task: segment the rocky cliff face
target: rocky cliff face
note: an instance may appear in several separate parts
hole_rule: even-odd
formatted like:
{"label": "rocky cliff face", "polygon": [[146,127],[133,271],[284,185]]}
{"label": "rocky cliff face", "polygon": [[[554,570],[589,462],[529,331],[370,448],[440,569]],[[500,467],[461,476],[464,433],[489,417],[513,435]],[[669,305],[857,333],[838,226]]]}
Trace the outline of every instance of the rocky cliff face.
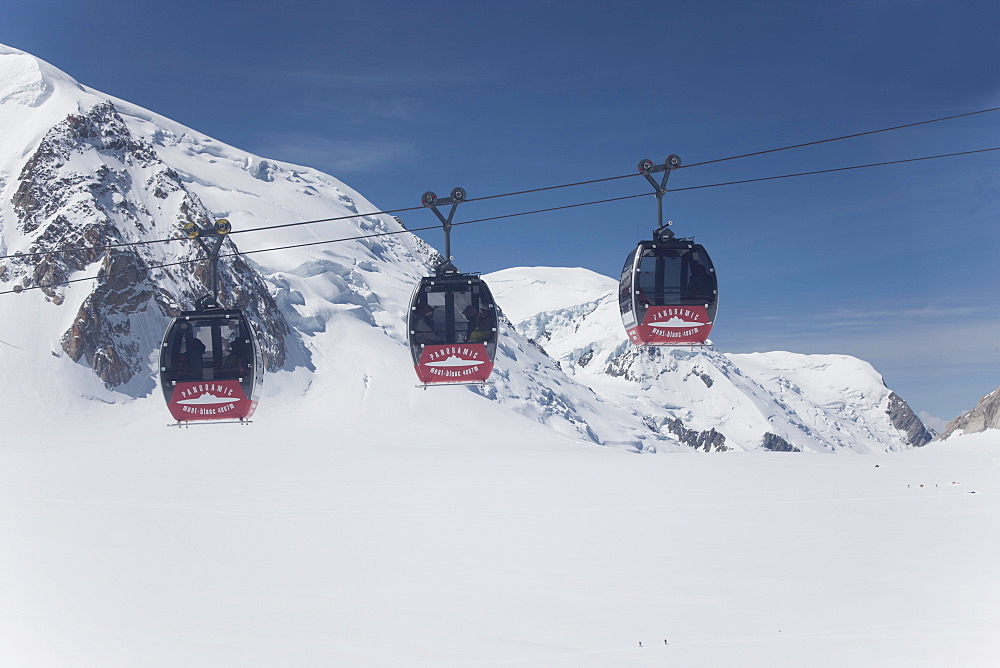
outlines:
{"label": "rocky cliff face", "polygon": [[706,452],[724,452],[732,449],[725,444],[726,440],[724,435],[713,428],[703,431],[697,431],[686,428],[681,420],[677,418],[664,418],[663,424],[668,432],[672,434],[681,442],[697,450],[702,450]]}
{"label": "rocky cliff face", "polygon": [[905,435],[908,442],[915,447],[920,447],[933,439],[933,435],[916,415],[905,401],[894,392],[889,394],[889,406],[886,412],[894,426]]}
{"label": "rocky cliff face", "polygon": [[[157,348],[169,317],[192,306],[197,298],[209,292],[208,267],[195,243],[177,234],[186,222],[209,228],[214,220],[195,194],[189,190],[177,172],[159,160],[154,146],[133,135],[111,102],[100,102],[81,114],[71,114],[47,132],[21,169],[11,201],[17,231],[29,242],[27,250],[0,263],[0,280],[15,284],[15,289],[38,289],[56,306],[67,301],[67,281],[81,271],[98,277],[82,300],[74,293],[76,316],[61,338],[62,350],[75,361],[85,360],[106,385],[134,395],[149,393],[153,386],[148,359]],[[220,302],[244,308],[257,329],[269,371],[284,366],[291,330],[276,307],[263,278],[240,256],[220,259]]]}
{"label": "rocky cliff face", "polygon": [[947,424],[936,440],[943,440],[955,433],[960,431],[967,434],[983,432],[989,429],[1000,429],[1000,388],[983,397],[975,408]]}

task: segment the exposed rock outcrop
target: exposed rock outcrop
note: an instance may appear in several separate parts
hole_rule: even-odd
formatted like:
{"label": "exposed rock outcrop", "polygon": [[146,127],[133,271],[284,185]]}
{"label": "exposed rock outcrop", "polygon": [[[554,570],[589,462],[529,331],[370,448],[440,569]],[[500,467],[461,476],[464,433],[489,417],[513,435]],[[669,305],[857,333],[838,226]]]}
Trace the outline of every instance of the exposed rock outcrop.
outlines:
{"label": "exposed rock outcrop", "polygon": [[904,433],[908,442],[915,447],[923,446],[933,438],[933,434],[929,431],[904,400],[894,392],[889,395],[889,406],[886,412],[889,416],[892,423],[897,429]]}
{"label": "exposed rock outcrop", "polygon": [[724,452],[733,449],[726,445],[726,439],[724,435],[713,428],[702,431],[698,431],[686,428],[681,420],[676,418],[668,418],[665,422],[666,429],[676,436],[679,441],[697,450],[702,450],[706,452]]}
{"label": "exposed rock outcrop", "polygon": [[801,452],[800,448],[795,447],[779,436],[772,433],[766,432],[762,440],[761,447],[764,449],[777,452]]}
{"label": "exposed rock outcrop", "polygon": [[[37,287],[57,306],[67,299],[67,280],[83,270],[98,276],[90,291],[79,303],[77,315],[61,339],[61,347],[72,360],[86,362],[107,386],[132,394],[147,394],[154,386],[148,359],[157,348],[169,316],[174,316],[211,290],[208,263],[200,261],[203,252],[193,243],[177,234],[187,222],[210,228],[213,217],[176,171],[160,160],[153,145],[134,136],[111,102],[100,102],[81,114],[72,114],[47,132],[22,168],[11,202],[17,230],[31,240],[28,250],[0,265],[0,277],[23,288]],[[220,302],[243,308],[257,331],[268,371],[280,368],[286,363],[288,338],[295,336],[277,307],[262,277],[241,256],[232,254],[231,244],[220,259]]]}
{"label": "exposed rock outcrop", "polygon": [[943,440],[959,431],[969,434],[982,432],[991,429],[1000,429],[1000,388],[983,397],[975,408],[952,421],[947,424],[936,440]]}

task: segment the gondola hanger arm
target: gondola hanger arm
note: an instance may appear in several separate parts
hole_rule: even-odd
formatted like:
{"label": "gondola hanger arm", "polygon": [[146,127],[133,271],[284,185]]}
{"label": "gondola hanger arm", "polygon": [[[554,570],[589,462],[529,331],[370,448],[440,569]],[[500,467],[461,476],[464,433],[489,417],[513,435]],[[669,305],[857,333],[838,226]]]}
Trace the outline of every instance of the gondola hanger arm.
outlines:
{"label": "gondola hanger arm", "polygon": [[[663,223],[663,196],[667,192],[666,185],[672,171],[681,167],[681,158],[675,154],[670,154],[662,164],[658,165],[649,159],[640,160],[638,164],[638,171],[653,187],[657,202],[658,217],[657,218],[658,226],[654,233],[655,238],[666,236],[670,237],[675,236],[667,229],[671,222]],[[651,174],[663,172],[662,179],[658,182]]]}
{"label": "gondola hanger arm", "polygon": [[[430,208],[442,223],[446,229],[450,229],[454,215],[458,205],[466,200],[466,192],[463,188],[457,187],[451,191],[451,196],[446,198],[438,198],[434,192],[430,191],[424,193],[421,198],[421,202],[425,207]],[[443,215],[437,207],[451,204],[451,208],[446,216]]]}
{"label": "gondola hanger arm", "polygon": [[[231,223],[226,219],[218,219],[211,229],[202,229],[195,223],[191,222],[186,224],[183,229],[187,237],[196,241],[205,252],[210,260],[212,297],[218,304],[218,261],[221,248],[232,229]],[[203,237],[207,237],[211,241],[206,241]]]}
{"label": "gondola hanger arm", "polygon": [[[662,165],[655,165],[651,159],[644,159],[639,162],[638,167],[639,173],[644,176],[653,187],[660,197],[666,192],[666,184],[670,174],[674,170],[681,167],[681,158],[675,154],[670,154]],[[659,183],[650,175],[660,172],[664,172],[663,177]]]}
{"label": "gondola hanger arm", "polygon": [[[421,198],[422,205],[431,209],[436,216],[441,221],[445,236],[445,262],[438,268],[438,272],[458,272],[457,268],[452,263],[450,236],[454,215],[458,205],[466,200],[467,195],[465,189],[456,186],[451,192],[450,198],[438,198],[434,192],[430,191],[425,192]],[[439,210],[438,206],[445,206],[450,204],[451,208],[446,216]]]}

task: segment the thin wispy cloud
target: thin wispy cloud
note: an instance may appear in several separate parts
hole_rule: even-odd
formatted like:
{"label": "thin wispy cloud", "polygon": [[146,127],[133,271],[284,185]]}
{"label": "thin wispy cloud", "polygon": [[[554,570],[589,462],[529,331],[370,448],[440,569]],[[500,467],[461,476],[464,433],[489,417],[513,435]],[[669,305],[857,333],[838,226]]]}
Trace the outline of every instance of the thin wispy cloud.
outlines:
{"label": "thin wispy cloud", "polygon": [[398,63],[389,67],[369,66],[340,69],[324,69],[278,64],[265,66],[227,68],[218,75],[245,81],[247,86],[259,86],[263,80],[271,88],[285,91],[289,98],[298,100],[297,106],[284,108],[291,117],[336,119],[334,121],[362,124],[369,120],[410,121],[419,119],[431,109],[427,100],[437,95],[444,96],[457,88],[465,89],[489,81],[489,76],[453,64],[442,71],[430,71],[404,63]]}
{"label": "thin wispy cloud", "polygon": [[790,350],[795,352],[849,354],[863,358],[880,367],[889,361],[900,361],[914,366],[939,365],[991,365],[1000,377],[1000,317],[994,315],[988,318],[971,318],[907,319],[870,321],[864,326],[847,327],[836,321],[812,319],[790,321],[781,326],[747,327],[727,350],[753,351],[766,350]]}
{"label": "thin wispy cloud", "polygon": [[920,324],[921,323],[947,325],[962,324],[982,318],[985,313],[997,313],[998,309],[980,306],[938,306],[932,305],[918,308],[887,310],[859,310],[839,309],[833,312],[813,314],[806,317],[806,321],[825,327],[841,327],[864,328]]}
{"label": "thin wispy cloud", "polygon": [[360,139],[356,140],[332,139],[320,136],[300,134],[284,134],[269,136],[260,152],[281,161],[313,167],[334,176],[356,173],[374,172],[412,162],[417,158],[419,152],[415,143],[403,140]]}
{"label": "thin wispy cloud", "polygon": [[780,321],[788,325],[806,328],[817,327],[880,327],[914,323],[942,323],[942,324],[980,320],[985,317],[992,318],[1000,315],[1000,304],[984,304],[982,300],[967,300],[945,304],[924,304],[917,306],[894,308],[839,308],[834,310],[799,314],[790,322],[787,314],[754,316],[746,318],[747,323],[755,320],[763,322],[775,322]]}
{"label": "thin wispy cloud", "polygon": [[[725,352],[756,352],[781,350],[806,354],[846,354],[868,361],[883,375],[889,385],[915,407],[937,406],[936,412],[949,419],[972,407],[980,395],[1000,385],[1000,306],[978,298],[957,299],[952,303],[919,304],[916,298],[901,301],[898,308],[841,308],[813,313],[785,313],[779,316],[738,316],[719,331],[717,344]],[[932,423],[934,416],[924,415]]]}

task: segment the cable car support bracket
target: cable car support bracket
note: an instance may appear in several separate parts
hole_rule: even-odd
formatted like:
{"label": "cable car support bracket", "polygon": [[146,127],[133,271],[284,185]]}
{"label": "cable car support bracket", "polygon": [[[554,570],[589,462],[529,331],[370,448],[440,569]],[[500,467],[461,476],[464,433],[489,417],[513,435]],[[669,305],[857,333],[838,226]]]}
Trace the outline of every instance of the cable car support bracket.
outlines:
{"label": "cable car support bracket", "polygon": [[[657,201],[658,227],[653,233],[655,239],[662,240],[674,237],[673,233],[669,230],[670,222],[663,223],[663,196],[667,192],[666,185],[672,171],[681,167],[681,158],[675,154],[670,154],[662,165],[656,165],[651,159],[643,159],[638,164],[638,170],[653,187]],[[662,179],[658,182],[651,174],[663,172]]]}
{"label": "cable car support bracket", "polygon": [[[437,274],[458,273],[457,269],[452,262],[450,234],[453,225],[452,221],[458,205],[466,200],[466,191],[460,187],[456,187],[451,192],[450,198],[438,198],[434,192],[430,191],[424,193],[421,198],[422,205],[431,209],[442,224],[445,236],[445,245],[444,262],[437,267]],[[442,214],[438,207],[448,205],[452,205],[447,215]]]}
{"label": "cable car support bracket", "polygon": [[[184,225],[183,229],[187,237],[196,241],[209,257],[211,272],[211,295],[216,305],[218,305],[219,292],[218,287],[218,261],[221,248],[232,228],[231,222],[226,219],[220,219],[215,222],[214,229],[210,230],[203,230],[195,223],[191,222]],[[199,303],[206,301],[205,297]],[[207,237],[208,241],[202,238]]]}

